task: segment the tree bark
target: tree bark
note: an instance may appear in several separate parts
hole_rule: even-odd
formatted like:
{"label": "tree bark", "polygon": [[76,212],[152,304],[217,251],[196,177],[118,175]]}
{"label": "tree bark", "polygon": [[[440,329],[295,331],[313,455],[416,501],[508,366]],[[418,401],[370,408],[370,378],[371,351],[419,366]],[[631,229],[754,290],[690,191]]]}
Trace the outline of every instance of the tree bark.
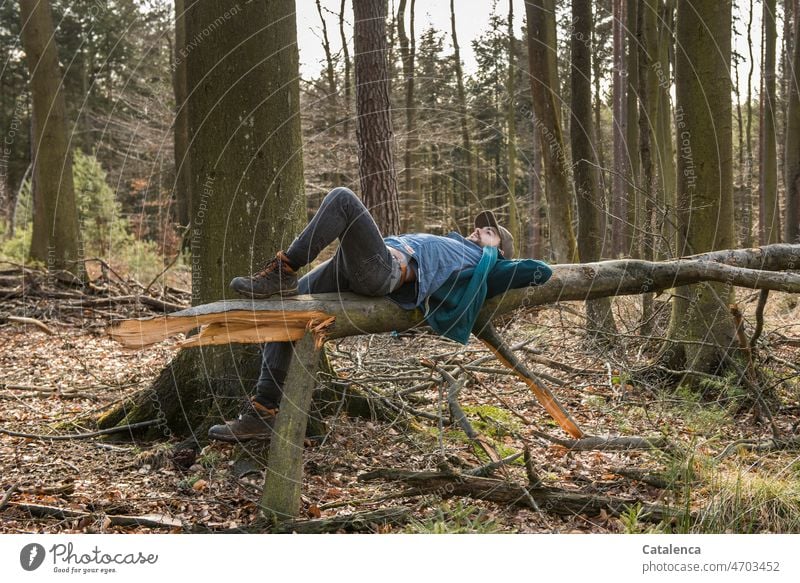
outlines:
{"label": "tree bark", "polygon": [[389,81],[387,59],[386,0],[353,0],[357,123],[357,136],[359,147],[359,168],[362,200],[373,216],[383,235],[397,234],[400,230],[400,217],[396,175],[394,164],[393,143],[394,139],[390,112]]}
{"label": "tree bark", "polygon": [[[228,283],[233,276],[255,272],[255,266],[272,257],[277,249],[285,248],[300,228],[306,212],[303,190],[303,173],[299,107],[299,73],[294,0],[243,3],[232,0],[202,0],[186,6],[187,38],[203,38],[187,55],[187,76],[190,97],[189,122],[192,142],[191,159],[196,197],[193,211],[191,236],[193,305],[200,305],[226,298]],[[258,347],[211,347],[183,349],[130,410],[123,406],[102,419],[102,427],[138,419],[160,419],[164,422],[149,433],[155,435],[191,431],[204,433],[206,426],[233,411],[241,400],[248,397],[259,375],[260,361]]]}
{"label": "tree bark", "polygon": [[[732,114],[730,73],[731,39],[731,0],[686,0],[678,2],[677,25],[676,86],[676,132],[680,145],[678,161],[678,253],[683,254],[729,248],[733,246],[732,151]],[[670,367],[710,372],[718,371],[727,354],[736,344],[734,327],[728,308],[734,297],[731,286],[717,284],[680,288],[674,300],[669,335],[672,340],[704,341],[703,345],[691,342],[671,346],[661,355]]]}
{"label": "tree bark", "polygon": [[33,190],[34,212],[30,257],[45,264],[48,269],[65,270],[78,274],[83,272],[83,264],[79,262],[80,256],[79,227],[72,172],[72,160],[67,132],[68,126],[62,80],[49,2],[45,0],[21,0],[20,5],[22,40],[30,75],[30,87],[32,99],[33,169]]}
{"label": "tree bark", "polygon": [[569,167],[561,123],[557,58],[554,0],[526,0],[528,53],[531,75],[531,88],[536,122],[541,142],[545,176],[545,190],[547,199],[551,249],[555,259],[559,263],[574,262],[578,260],[578,250],[572,223],[572,187],[569,181]]}
{"label": "tree bark", "polygon": [[[602,229],[602,193],[599,189],[595,137],[596,129],[593,124],[591,79],[592,75],[591,46],[593,14],[590,0],[572,0],[572,15],[571,56],[572,60],[571,75],[571,111],[570,134],[578,215],[578,249],[581,260],[587,262],[600,260],[603,248],[605,235]],[[590,329],[607,333],[616,332],[610,300],[602,299],[586,303],[586,309]]]}

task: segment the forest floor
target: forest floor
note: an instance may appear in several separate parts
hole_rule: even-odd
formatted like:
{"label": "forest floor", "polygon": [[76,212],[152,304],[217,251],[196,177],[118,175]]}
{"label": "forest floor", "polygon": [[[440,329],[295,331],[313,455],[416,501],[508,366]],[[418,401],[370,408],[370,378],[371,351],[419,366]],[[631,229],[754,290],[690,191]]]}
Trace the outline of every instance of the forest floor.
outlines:
{"label": "forest floor", "polygon": [[[663,436],[671,445],[665,449],[618,451],[573,451],[545,437],[567,438],[525,386],[493,359],[472,364],[489,353],[475,340],[465,347],[424,332],[360,337],[327,344],[340,381],[389,398],[403,393],[407,407],[429,415],[399,414],[389,419],[352,418],[341,410],[325,417],[328,433],[321,443],[306,449],[302,518],[321,518],[401,504],[412,511],[410,522],[371,527],[378,532],[513,532],[536,533],[700,532],[800,532],[800,459],[795,438],[800,418],[799,366],[800,308],[794,296],[772,293],[765,312],[765,330],[757,353],[762,379],[777,395],[771,407],[780,441],[773,441],[771,424],[757,421],[736,378],[707,379],[695,388],[663,386],[640,375],[654,357],[656,345],[638,336],[639,304],[635,297],[614,300],[620,333],[612,349],[587,342],[580,302],[517,312],[498,328],[510,344],[528,342],[516,353],[540,375],[588,434],[602,436]],[[244,528],[256,522],[264,469],[257,446],[207,444],[195,459],[182,462],[169,456],[171,442],[127,441],[119,435],[82,439],[53,440],[0,434],[0,533],[67,532],[174,532]],[[3,304],[0,325],[0,430],[48,436],[94,431],[89,419],[147,386],[177,352],[176,339],[139,351],[125,351],[103,334],[111,315],[86,310],[79,319],[59,307],[65,300],[29,297]],[[620,514],[604,511],[563,516],[518,506],[467,498],[442,499],[435,495],[396,497],[404,489],[395,482],[359,482],[360,474],[379,468],[434,471],[444,461],[457,470],[485,464],[485,456],[446,415],[440,423],[429,418],[440,409],[443,384],[438,374],[420,364],[422,357],[444,365],[466,381],[459,400],[472,424],[503,457],[530,448],[532,466],[546,487],[666,505],[692,514],[681,519],[648,524],[634,504]],[[528,482],[521,458],[494,475],[516,485]],[[739,300],[750,332],[757,294],[739,290]],[[48,328],[6,319],[10,315],[36,318]],[[117,308],[116,316],[142,314]],[[663,333],[664,313],[654,333]],[[745,439],[764,446],[754,451]],[[118,517],[140,517],[133,524]]]}

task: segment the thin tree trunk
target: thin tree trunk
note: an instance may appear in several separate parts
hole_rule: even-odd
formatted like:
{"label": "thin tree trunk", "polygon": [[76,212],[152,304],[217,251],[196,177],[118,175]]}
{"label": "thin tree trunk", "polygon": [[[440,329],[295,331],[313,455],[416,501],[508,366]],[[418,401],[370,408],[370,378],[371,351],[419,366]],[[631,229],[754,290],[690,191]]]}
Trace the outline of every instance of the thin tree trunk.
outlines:
{"label": "thin tree trunk", "polygon": [[386,4],[384,0],[353,0],[357,122],[357,137],[359,145],[359,166],[362,200],[370,211],[382,233],[386,235],[399,233],[400,229],[400,216],[393,148],[394,138],[390,113],[389,82],[387,59],[386,16]]}
{"label": "thin tree trunk", "polygon": [[[175,100],[175,116],[173,125],[174,137],[175,177],[176,218],[179,225],[188,227],[192,213],[191,194],[191,183],[192,179],[189,158],[188,99],[186,69],[186,59],[188,54],[186,48],[185,0],[175,0],[175,51],[173,65],[173,85]],[[188,236],[184,241],[188,243]]]}
{"label": "thin tree trunk", "polygon": [[613,0],[613,72],[612,91],[613,161],[611,208],[612,218],[611,222],[613,255],[618,257],[626,252],[629,206],[627,182],[630,176],[630,163],[626,146],[628,117],[627,112],[627,69],[624,32],[626,19],[626,0]]}
{"label": "thin tree trunk", "polygon": [[[655,202],[663,197],[658,190],[655,170],[652,158],[653,134],[651,127],[658,124],[658,82],[654,66],[658,58],[656,23],[658,12],[658,0],[643,0],[638,8],[636,18],[636,31],[638,50],[637,62],[638,66],[637,79],[638,83],[637,92],[639,96],[638,124],[639,134],[639,155],[641,166],[640,212],[639,257],[646,260],[653,260],[655,256],[654,242],[655,236]],[[649,294],[642,294],[642,333],[648,335],[652,332],[653,322],[653,296]]]}
{"label": "thin tree trunk", "polygon": [[755,65],[753,50],[752,25],[754,9],[754,1],[750,0],[749,6],[747,30],[747,43],[749,54],[749,61],[750,65],[748,74],[746,112],[746,146],[747,150],[746,183],[746,202],[743,209],[744,214],[743,223],[744,236],[742,244],[747,247],[752,246],[753,242],[753,188],[754,158],[752,144],[752,123],[753,119],[752,96],[753,77]]}
{"label": "thin tree trunk", "polygon": [[334,64],[329,41],[326,20],[325,20],[320,0],[316,0],[316,4],[322,27],[322,44],[326,59],[326,63],[325,76],[327,84],[327,89],[328,113],[329,119],[328,123],[329,127],[333,127],[337,121],[337,93]]}
{"label": "thin tree trunk", "polygon": [[[578,249],[582,261],[596,261],[600,259],[603,241],[601,214],[602,205],[601,198],[603,193],[599,192],[594,129],[592,115],[591,64],[592,12],[591,0],[572,0],[572,21],[574,28],[571,37],[571,95],[572,99],[570,133],[578,213]],[[606,299],[587,302],[586,307],[590,330],[615,333],[616,329],[611,310],[611,301]]]}
{"label": "thin tree trunk", "polygon": [[659,196],[657,202],[663,213],[659,218],[660,226],[658,230],[661,239],[656,247],[658,257],[663,258],[672,257],[676,248],[676,179],[675,150],[672,131],[673,117],[670,92],[671,85],[671,57],[673,53],[675,0],[667,0],[662,3],[657,25],[658,31],[657,47],[658,59],[653,66],[657,74],[657,110],[658,120],[654,128],[654,143],[657,150],[658,160],[656,171],[658,176]]}
{"label": "thin tree trunk", "polygon": [[414,20],[415,16],[415,0],[411,0],[410,7],[410,37],[406,34],[405,25],[405,9],[407,4],[406,0],[401,0],[398,9],[397,23],[401,57],[405,82],[405,101],[406,143],[404,163],[405,217],[406,230],[412,230],[420,233],[424,228],[424,200],[416,174],[416,154],[419,144],[416,127],[415,82],[415,57],[416,49]]}
{"label": "thin tree trunk", "polygon": [[[610,191],[606,154],[603,126],[601,122],[601,116],[604,106],[602,102],[601,83],[603,76],[602,59],[596,58],[592,59],[594,91],[594,108],[597,158],[599,165],[599,180],[601,211],[601,231],[603,239],[603,256],[611,256],[613,253],[611,245],[611,240],[608,236],[609,232],[609,207],[608,203]],[[604,46],[607,40],[605,34],[601,37],[597,33],[597,26],[592,26],[592,43],[596,47]]]}
{"label": "thin tree trunk", "polygon": [[515,62],[516,56],[516,42],[513,25],[513,0],[509,0],[508,26],[507,30],[508,40],[508,66],[506,86],[506,135],[508,166],[508,175],[507,186],[509,209],[509,216],[508,227],[515,241],[520,242],[520,220],[516,192],[517,156],[516,116],[516,105],[515,100],[517,67]]}
{"label": "thin tree trunk", "polygon": [[535,122],[530,126],[532,149],[530,168],[531,172],[530,181],[530,252],[528,256],[533,257],[543,257],[545,246],[543,241],[542,227],[547,218],[543,216],[542,176],[541,145]]}
{"label": "thin tree trunk", "polygon": [[79,224],[72,175],[72,161],[67,133],[67,121],[62,79],[49,2],[45,0],[21,0],[20,7],[22,41],[30,75],[30,87],[32,99],[33,157],[33,197],[34,205],[33,228],[30,255],[31,259],[43,262],[48,269],[65,270],[78,274],[83,273],[83,265],[80,261]]}
{"label": "thin tree trunk", "polygon": [[345,12],[345,4],[346,0],[341,0],[339,18],[339,27],[341,40],[344,65],[344,95],[345,99],[344,110],[344,119],[343,130],[345,138],[349,138],[350,134],[350,123],[352,102],[351,62],[350,58],[347,37],[345,31],[345,22],[344,18]]}
{"label": "thin tree trunk", "polygon": [[760,226],[760,244],[767,244],[780,242],[780,221],[777,192],[776,111],[776,92],[775,71],[776,49],[775,0],[763,0],[763,9],[762,18],[764,43],[763,50],[762,88],[761,97],[761,133],[760,164],[759,220]]}
{"label": "thin tree trunk", "polygon": [[531,74],[531,87],[535,115],[534,120],[540,135],[545,173],[545,185],[548,209],[550,244],[556,262],[573,262],[578,260],[578,248],[572,224],[572,186],[569,181],[569,169],[560,115],[559,82],[556,54],[556,40],[555,9],[553,0],[526,0],[529,69],[536,74]]}
{"label": "thin tree trunk", "polygon": [[637,21],[640,5],[645,0],[626,0],[627,13],[626,18],[626,84],[625,88],[627,100],[626,111],[627,116],[626,131],[626,153],[629,163],[630,174],[626,182],[628,206],[626,238],[624,245],[625,252],[632,257],[638,257],[640,250],[639,240],[641,239],[639,229],[643,221],[645,201],[643,193],[639,188],[641,171],[639,153],[638,105],[639,50],[636,33],[637,29]]}
{"label": "thin tree trunk", "polygon": [[793,52],[790,59],[787,71],[788,83],[788,104],[786,117],[785,168],[786,206],[784,240],[790,243],[796,242],[800,236],[800,43],[797,38],[800,33],[800,0],[793,0],[795,17],[792,44]]}
{"label": "thin tree trunk", "polygon": [[461,58],[456,28],[456,20],[454,4],[454,0],[450,0],[451,26],[451,32],[454,55],[454,63],[456,75],[458,107],[461,135],[462,156],[467,173],[468,180],[467,184],[468,190],[464,195],[462,202],[467,212],[471,209],[473,203],[478,195],[477,170],[476,166],[477,162],[473,163],[473,156],[467,112],[465,91]]}
{"label": "thin tree trunk", "polygon": [[[737,161],[738,173],[734,172],[735,227],[737,240],[741,246],[744,237],[741,228],[744,222],[742,216],[747,197],[746,191],[744,187],[745,181],[745,142],[744,123],[741,99],[740,84],[740,58],[734,54],[733,62],[734,74],[733,91],[735,98],[735,110],[737,129]],[[734,38],[734,47],[736,43],[736,35]]]}

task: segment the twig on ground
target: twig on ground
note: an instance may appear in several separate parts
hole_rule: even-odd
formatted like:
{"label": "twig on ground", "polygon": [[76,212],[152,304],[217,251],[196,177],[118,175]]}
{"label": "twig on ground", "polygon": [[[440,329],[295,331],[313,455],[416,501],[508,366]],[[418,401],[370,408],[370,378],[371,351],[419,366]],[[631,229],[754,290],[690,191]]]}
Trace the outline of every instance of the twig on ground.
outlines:
{"label": "twig on ground", "polygon": [[33,325],[37,327],[46,333],[51,336],[56,335],[56,332],[41,321],[34,318],[14,316],[8,316],[5,318],[9,321],[24,324],[28,324]]}
{"label": "twig on ground", "polygon": [[8,503],[13,494],[19,490],[19,486],[21,482],[18,481],[10,487],[4,494],[2,499],[0,499],[0,510],[2,510]]}
{"label": "twig on ground", "polygon": [[0,434],[10,435],[8,436],[31,439],[59,441],[85,439],[144,428],[158,424],[160,420],[150,420],[123,426],[115,427],[88,433],[53,435],[24,433],[12,431],[0,428]]}
{"label": "twig on ground", "polygon": [[493,461],[484,465],[465,471],[464,474],[473,476],[484,477],[490,476],[494,470],[518,460],[523,454],[519,452],[498,461]]}
{"label": "twig on ground", "polygon": [[743,439],[735,441],[726,446],[722,452],[715,457],[720,460],[727,458],[737,450],[753,451],[762,453],[774,451],[780,451],[795,450],[800,448],[800,437],[794,437],[789,439],[769,439],[763,440]]}

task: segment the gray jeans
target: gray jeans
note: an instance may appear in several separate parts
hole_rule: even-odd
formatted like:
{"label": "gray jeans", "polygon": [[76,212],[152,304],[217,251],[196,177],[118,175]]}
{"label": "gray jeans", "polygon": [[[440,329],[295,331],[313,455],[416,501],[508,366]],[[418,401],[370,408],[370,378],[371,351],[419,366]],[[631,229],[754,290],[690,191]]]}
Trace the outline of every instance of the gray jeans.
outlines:
{"label": "gray jeans", "polygon": [[[298,289],[300,294],[352,291],[366,296],[382,296],[391,292],[394,283],[399,281],[400,267],[397,261],[387,248],[379,230],[368,210],[356,195],[349,189],[341,187],[332,190],[324,198],[317,213],[306,227],[285,252],[293,264],[298,268],[312,262],[322,250],[335,240],[339,239],[339,246],[333,257],[320,265],[299,280]],[[255,389],[258,400],[268,405],[278,405],[282,394],[282,386],[292,357],[293,342],[272,342],[264,345],[262,353],[262,364],[260,377]]]}

